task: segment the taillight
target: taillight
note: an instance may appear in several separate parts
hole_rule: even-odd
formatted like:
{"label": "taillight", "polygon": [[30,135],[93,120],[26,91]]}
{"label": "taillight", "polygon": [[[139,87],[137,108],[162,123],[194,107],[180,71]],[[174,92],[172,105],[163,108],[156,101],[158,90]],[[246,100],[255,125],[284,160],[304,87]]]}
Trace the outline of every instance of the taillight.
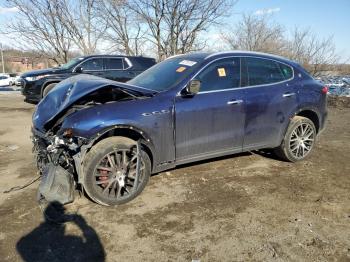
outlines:
{"label": "taillight", "polygon": [[327,94],[328,92],[328,87],[326,86],[324,86],[321,91],[323,94]]}

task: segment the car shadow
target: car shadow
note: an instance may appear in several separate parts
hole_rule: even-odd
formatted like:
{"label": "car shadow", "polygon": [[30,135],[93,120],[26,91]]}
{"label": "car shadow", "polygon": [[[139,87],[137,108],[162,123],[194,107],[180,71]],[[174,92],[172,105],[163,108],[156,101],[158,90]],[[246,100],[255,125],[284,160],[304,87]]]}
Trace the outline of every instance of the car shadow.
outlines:
{"label": "car shadow", "polygon": [[273,149],[260,149],[262,150],[258,150],[251,152],[253,153],[261,156],[265,158],[267,158],[278,161],[283,162],[289,162],[287,161],[286,161],[277,156]]}
{"label": "car shadow", "polygon": [[[174,168],[172,168],[165,171],[171,171],[177,169],[191,167],[203,164],[211,163],[214,162],[227,159],[239,157],[252,155],[252,153],[248,152],[241,152],[243,153],[239,153],[217,157],[204,160],[197,161],[189,163],[179,165]],[[152,174],[152,176],[156,176],[161,174],[164,172],[158,172],[160,173],[156,173]]]}
{"label": "car shadow", "polygon": [[[31,232],[20,239],[16,245],[17,250],[23,260],[28,262],[49,261],[105,261],[105,252],[102,244],[97,234],[93,228],[87,224],[85,220],[81,215],[75,214],[66,214],[64,206],[57,202],[53,202],[48,205],[44,212],[45,221]],[[65,233],[67,225],[66,222],[74,224],[78,227],[81,232],[81,234],[70,235]]]}

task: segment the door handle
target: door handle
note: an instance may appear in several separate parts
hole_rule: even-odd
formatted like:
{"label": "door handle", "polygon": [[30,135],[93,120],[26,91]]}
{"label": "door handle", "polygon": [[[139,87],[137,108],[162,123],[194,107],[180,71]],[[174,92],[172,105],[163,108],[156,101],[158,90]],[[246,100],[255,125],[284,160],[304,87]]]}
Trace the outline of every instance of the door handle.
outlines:
{"label": "door handle", "polygon": [[231,100],[226,103],[229,105],[234,105],[243,103],[243,100]]}
{"label": "door handle", "polygon": [[285,93],[284,92],[283,97],[291,97],[295,95],[295,93]]}

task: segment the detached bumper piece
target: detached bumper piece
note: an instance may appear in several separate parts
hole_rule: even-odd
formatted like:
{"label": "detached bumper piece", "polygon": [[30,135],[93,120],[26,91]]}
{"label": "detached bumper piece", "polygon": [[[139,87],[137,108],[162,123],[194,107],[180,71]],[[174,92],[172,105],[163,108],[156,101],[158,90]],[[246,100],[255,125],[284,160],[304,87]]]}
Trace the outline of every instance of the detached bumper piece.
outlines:
{"label": "detached bumper piece", "polygon": [[45,198],[45,200],[51,202],[56,201],[64,205],[70,203],[74,201],[74,181],[72,175],[66,170],[60,166],[50,163],[43,169],[41,182],[39,186],[39,196]]}

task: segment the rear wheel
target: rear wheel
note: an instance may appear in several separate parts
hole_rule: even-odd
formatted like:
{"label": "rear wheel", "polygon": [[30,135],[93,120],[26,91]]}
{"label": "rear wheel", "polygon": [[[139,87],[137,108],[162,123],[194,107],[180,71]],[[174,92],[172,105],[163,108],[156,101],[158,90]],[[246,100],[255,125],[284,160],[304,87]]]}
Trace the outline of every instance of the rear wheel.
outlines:
{"label": "rear wheel", "polygon": [[288,128],[284,138],[280,146],[275,149],[275,153],[280,157],[285,160],[292,162],[300,161],[306,158],[311,152],[313,148],[316,141],[316,137],[317,133],[314,123],[309,119],[304,117],[299,116],[295,116],[291,121]]}
{"label": "rear wheel", "polygon": [[57,83],[54,83],[47,85],[44,89],[42,96],[43,97],[44,97],[55,87]]}
{"label": "rear wheel", "polygon": [[128,138],[122,137],[110,137],[98,142],[88,153],[84,162],[84,188],[89,197],[96,202],[103,205],[109,206],[126,203],[130,201],[140,194],[148,182],[151,171],[151,164],[150,159],[146,152],[141,149],[141,156],[139,177],[136,176],[137,156],[137,151],[136,142]]}

